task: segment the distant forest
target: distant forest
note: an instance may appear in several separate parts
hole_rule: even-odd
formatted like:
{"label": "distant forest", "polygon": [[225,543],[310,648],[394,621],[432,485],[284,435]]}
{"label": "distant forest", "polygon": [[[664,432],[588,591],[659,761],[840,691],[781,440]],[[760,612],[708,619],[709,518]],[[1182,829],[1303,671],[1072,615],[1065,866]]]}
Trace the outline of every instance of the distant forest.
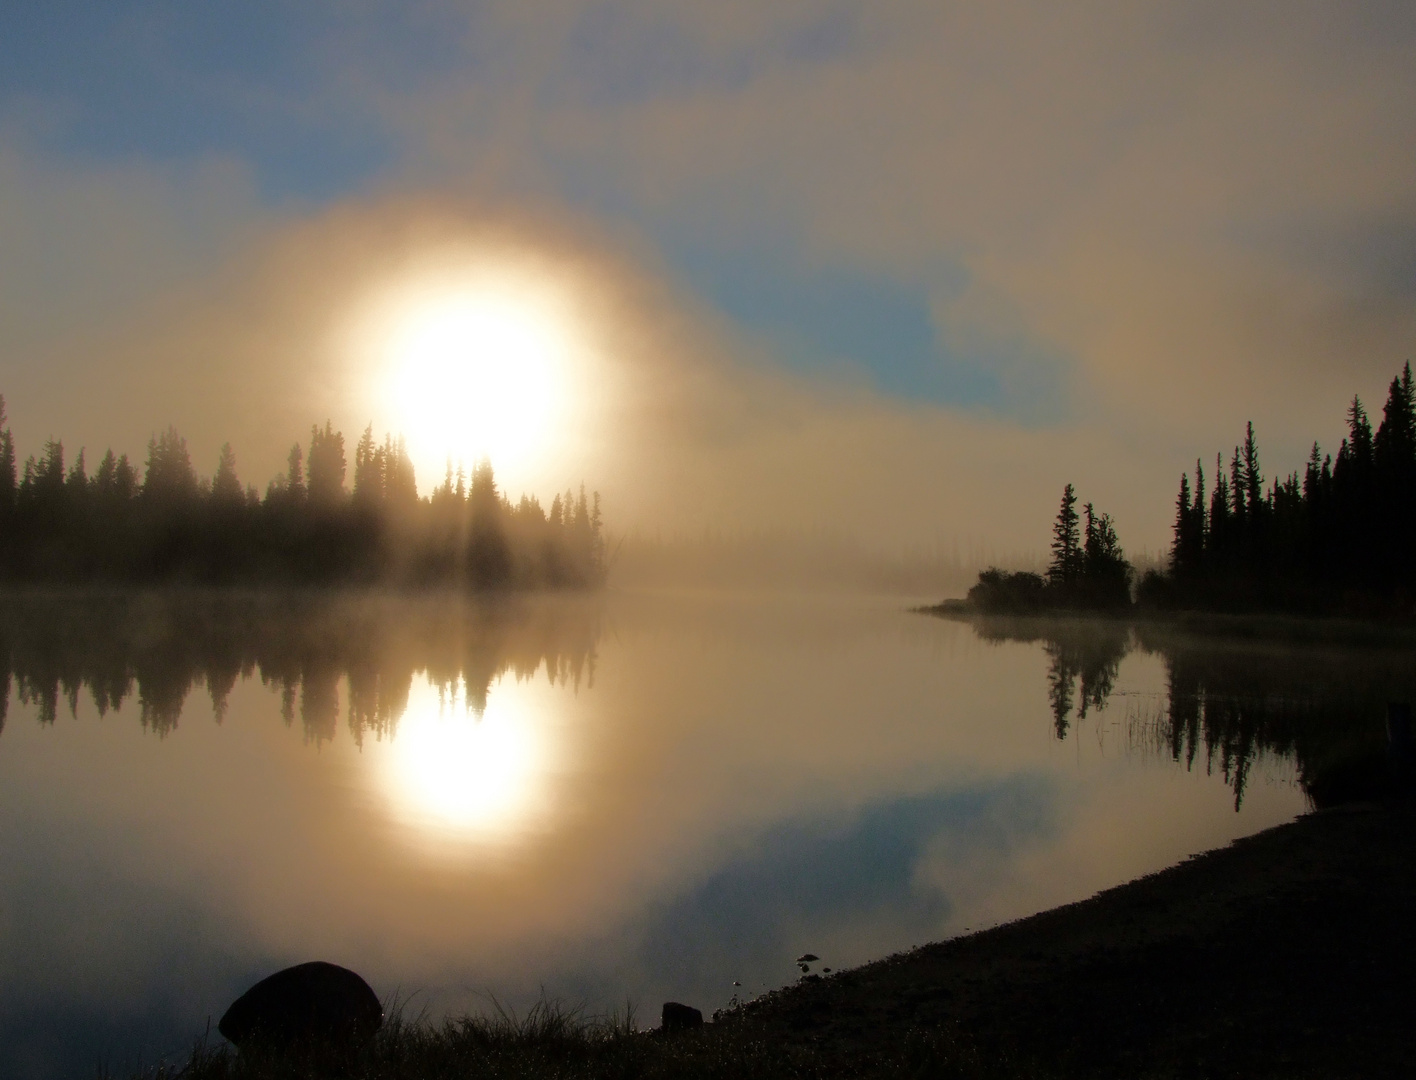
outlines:
{"label": "distant forest", "polygon": [[1355,396],[1347,410],[1348,432],[1334,458],[1314,443],[1304,470],[1265,485],[1252,423],[1241,446],[1235,447],[1226,472],[1222,457],[1216,456],[1213,487],[1207,499],[1203,464],[1196,462],[1193,486],[1188,474],[1182,476],[1176,506],[1173,548],[1168,572],[1149,574],[1140,584],[1140,601],[1153,606],[1218,609],[1264,609],[1362,614],[1410,614],[1416,594],[1416,398],[1409,362],[1390,384],[1381,422],[1375,433],[1361,401]]}
{"label": "distant forest", "polygon": [[[1416,611],[1416,393],[1409,363],[1390,384],[1381,422],[1375,431],[1359,397],[1347,409],[1348,433],[1333,458],[1314,443],[1305,468],[1266,484],[1252,422],[1227,463],[1217,454],[1209,492],[1202,462],[1197,461],[1193,477],[1182,475],[1176,505],[1173,545],[1167,569],[1148,571],[1136,585],[1134,604],[1145,608],[1223,611],[1279,611],[1303,614],[1409,615]],[[1132,607],[1132,569],[1126,561],[1110,519],[1085,506],[1085,529],[1081,528],[1073,486],[1067,484],[1053,529],[1052,560],[1046,575],[987,569],[959,608],[995,613],[1025,614],[1050,610],[1122,610]]]}
{"label": "distant forest", "polygon": [[599,494],[569,491],[554,498],[548,510],[530,496],[513,503],[498,489],[490,462],[483,460],[467,474],[449,465],[444,481],[426,497],[418,497],[413,468],[402,439],[376,442],[370,425],[354,447],[352,489],[346,487],[347,465],[344,435],[327,424],[312,427],[308,444],[291,447],[287,470],[272,481],[263,494],[239,481],[231,444],[223,445],[211,479],[197,476],[184,438],[172,428],[150,439],[142,470],[110,449],[92,469],[83,450],[68,464],[62,442],[51,439],[20,467],[0,396],[0,580],[16,583],[74,583],[248,585],[347,585],[448,586],[476,591],[531,587],[588,587],[602,582],[605,570]]}

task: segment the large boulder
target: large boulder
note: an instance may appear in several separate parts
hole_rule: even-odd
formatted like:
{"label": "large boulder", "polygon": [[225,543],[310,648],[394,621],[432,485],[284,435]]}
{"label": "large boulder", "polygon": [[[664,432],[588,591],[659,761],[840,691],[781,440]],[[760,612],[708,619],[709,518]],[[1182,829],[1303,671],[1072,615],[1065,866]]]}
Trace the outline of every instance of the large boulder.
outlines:
{"label": "large boulder", "polygon": [[682,1031],[702,1027],[704,1022],[701,1011],[696,1008],[676,1002],[665,1002],[662,1007],[661,1018],[661,1029],[666,1033]]}
{"label": "large boulder", "polygon": [[255,1040],[280,1046],[305,1041],[334,1042],[370,1035],[380,1027],[383,1017],[380,1001],[367,983],[354,971],[327,962],[315,961],[284,969],[256,983],[230,1006],[219,1022],[218,1031],[238,1048]]}

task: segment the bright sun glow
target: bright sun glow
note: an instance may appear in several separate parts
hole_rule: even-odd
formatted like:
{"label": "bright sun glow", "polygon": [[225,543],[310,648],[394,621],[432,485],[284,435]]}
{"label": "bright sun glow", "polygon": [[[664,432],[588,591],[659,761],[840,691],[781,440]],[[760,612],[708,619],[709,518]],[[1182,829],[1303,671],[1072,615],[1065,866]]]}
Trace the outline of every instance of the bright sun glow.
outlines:
{"label": "bright sun glow", "polygon": [[510,842],[546,812],[552,743],[530,686],[503,678],[492,689],[485,712],[479,717],[467,708],[464,683],[459,682],[448,695],[426,681],[417,681],[411,689],[408,708],[398,724],[388,752],[386,778],[397,814],[433,839]]}
{"label": "bright sun glow", "polygon": [[383,351],[386,403],[392,407],[394,428],[406,436],[423,492],[441,480],[446,460],[470,466],[485,455],[499,472],[522,472],[554,451],[577,349],[570,320],[552,292],[528,286],[473,280],[465,284],[426,293],[401,304],[390,321]]}

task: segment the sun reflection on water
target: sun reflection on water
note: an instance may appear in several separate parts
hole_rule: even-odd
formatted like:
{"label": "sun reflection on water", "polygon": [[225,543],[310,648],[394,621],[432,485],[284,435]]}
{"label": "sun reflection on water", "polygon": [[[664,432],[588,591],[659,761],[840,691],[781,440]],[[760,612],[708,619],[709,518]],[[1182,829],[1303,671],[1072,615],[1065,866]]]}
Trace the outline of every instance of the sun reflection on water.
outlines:
{"label": "sun reflection on water", "polygon": [[492,688],[480,716],[468,704],[465,681],[440,688],[430,680],[418,680],[410,691],[408,704],[387,750],[384,777],[396,817],[429,839],[458,842],[510,844],[544,822],[552,809],[551,776],[557,755],[547,705],[530,683],[503,676]]}

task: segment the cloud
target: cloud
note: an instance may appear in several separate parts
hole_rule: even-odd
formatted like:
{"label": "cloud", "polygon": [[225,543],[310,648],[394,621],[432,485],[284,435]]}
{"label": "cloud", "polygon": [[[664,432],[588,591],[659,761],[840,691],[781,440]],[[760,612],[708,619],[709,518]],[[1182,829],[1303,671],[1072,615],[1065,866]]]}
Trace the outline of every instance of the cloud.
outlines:
{"label": "cloud", "polygon": [[212,158],[174,167],[135,163],[74,168],[34,151],[22,138],[0,138],[0,274],[0,391],[6,395],[19,441],[30,444],[66,430],[109,434],[95,419],[110,407],[88,389],[113,377],[108,355],[83,343],[124,325],[149,321],[164,295],[180,292],[186,282],[213,272],[255,226],[251,175],[236,161]]}
{"label": "cloud", "polygon": [[[388,425],[348,349],[350,316],[386,285],[475,251],[547,261],[582,304],[600,361],[559,460],[506,482],[543,493],[582,477],[605,491],[611,523],[629,529],[829,529],[887,544],[966,536],[985,548],[1042,550],[1057,490],[1069,479],[1116,517],[1128,547],[1162,547],[1179,470],[1229,444],[1253,418],[1270,472],[1297,467],[1314,435],[1332,447],[1353,390],[1374,406],[1416,336],[1410,239],[1416,235],[1416,200],[1407,181],[1416,150],[1409,55],[1416,24],[1405,7],[1084,7],[818,3],[677,7],[626,3],[428,5],[418,25],[443,27],[437,61],[407,80],[371,34],[333,30],[304,101],[339,90],[341,123],[380,131],[390,159],[375,187],[299,217],[254,210],[241,165],[56,167],[0,153],[12,175],[0,223],[37,254],[12,273],[19,320],[4,381],[24,443],[49,434],[136,450],[169,419],[190,436],[200,466],[230,437],[244,477],[262,485],[311,421],[328,416],[348,432]],[[831,320],[787,343],[821,358],[783,365],[781,324],[694,290],[713,276],[685,270],[696,248],[726,277],[732,264],[710,253],[761,252],[783,284],[772,304],[808,312],[812,281],[876,290],[880,311],[908,297],[910,365],[931,362],[917,341],[931,327],[953,406],[908,396],[928,379],[863,378],[830,349]],[[874,363],[887,374],[900,366],[887,335]],[[60,395],[54,371],[86,389]],[[43,350],[44,370],[19,361]]]}
{"label": "cloud", "polygon": [[[1342,403],[1353,391],[1377,394],[1416,338],[1409,259],[1394,255],[1416,224],[1416,202],[1407,179],[1416,151],[1416,101],[1408,62],[1416,21],[1401,7],[1166,5],[986,8],[928,3],[793,5],[768,17],[735,4],[666,14],[656,6],[625,3],[484,18],[483,31],[522,49],[500,69],[494,95],[481,69],[449,77],[430,95],[388,100],[408,143],[411,174],[450,183],[527,184],[661,228],[693,228],[719,245],[751,245],[770,235],[808,265],[853,266],[937,290],[938,333],[1002,373],[1017,395],[1059,394],[1078,419],[1165,444],[1175,465],[1254,421],[1285,460],[1315,434],[1334,442]],[[939,282],[939,263],[966,268],[969,288]],[[816,33],[830,48],[790,47]],[[586,42],[610,42],[590,58]]]}

